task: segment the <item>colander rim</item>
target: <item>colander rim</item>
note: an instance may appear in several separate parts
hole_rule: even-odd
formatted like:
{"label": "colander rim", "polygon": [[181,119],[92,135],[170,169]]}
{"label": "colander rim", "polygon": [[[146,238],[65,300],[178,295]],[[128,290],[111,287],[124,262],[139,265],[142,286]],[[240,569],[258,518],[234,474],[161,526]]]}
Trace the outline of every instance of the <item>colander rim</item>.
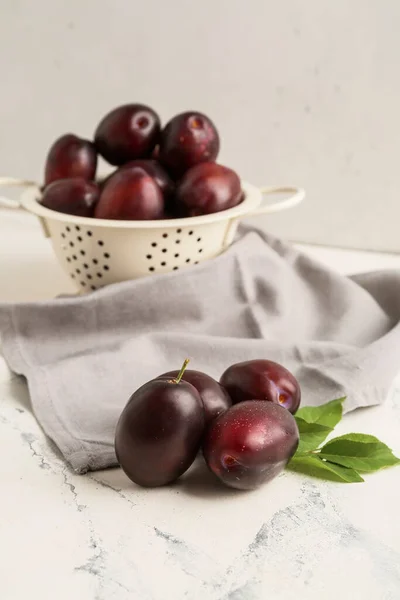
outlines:
{"label": "colander rim", "polygon": [[221,212],[193,217],[153,220],[121,220],[99,219],[88,217],[81,217],[58,212],[52,210],[45,207],[40,204],[40,192],[39,188],[31,188],[27,190],[21,195],[20,202],[23,208],[27,211],[35,215],[44,219],[55,220],[80,225],[84,225],[92,227],[133,229],[136,228],[148,229],[172,227],[193,226],[233,219],[250,213],[256,210],[262,202],[262,193],[260,189],[253,185],[242,180],[241,182],[245,197],[239,205]]}

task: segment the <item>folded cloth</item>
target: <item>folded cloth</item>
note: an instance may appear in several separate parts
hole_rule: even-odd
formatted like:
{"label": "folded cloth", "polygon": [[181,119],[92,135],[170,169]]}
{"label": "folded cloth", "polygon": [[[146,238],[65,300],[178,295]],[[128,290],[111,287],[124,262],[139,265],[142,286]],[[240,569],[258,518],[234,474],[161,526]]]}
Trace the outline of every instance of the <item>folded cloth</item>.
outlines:
{"label": "folded cloth", "polygon": [[289,245],[257,230],[243,227],[239,238],[226,252],[216,258],[185,270],[112,285],[85,296],[56,298],[42,303],[0,304],[0,327],[3,354],[11,369],[27,378],[33,410],[42,427],[75,470],[82,473],[116,464],[113,442],[118,417],[133,391],[150,379],[166,371],[179,368],[186,356],[192,358],[190,367],[218,378],[230,364],[251,359],[267,358],[283,364],[296,375],[301,384],[303,404],[315,405],[346,395],[345,410],[382,403],[400,367],[400,271],[385,271],[345,277],[331,271]]}

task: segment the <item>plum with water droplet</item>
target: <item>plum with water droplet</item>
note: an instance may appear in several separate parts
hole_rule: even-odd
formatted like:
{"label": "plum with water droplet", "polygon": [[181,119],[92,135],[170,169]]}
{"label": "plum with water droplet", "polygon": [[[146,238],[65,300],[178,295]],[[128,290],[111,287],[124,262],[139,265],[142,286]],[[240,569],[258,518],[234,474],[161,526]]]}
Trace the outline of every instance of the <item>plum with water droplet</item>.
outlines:
{"label": "plum with water droplet", "polygon": [[230,487],[246,490],[256,488],[269,481],[282,472],[297,448],[299,441],[299,434],[296,421],[289,411],[277,404],[270,402],[261,402],[254,400],[248,400],[235,405],[212,422],[205,435],[203,446],[203,454],[209,468],[220,480]]}

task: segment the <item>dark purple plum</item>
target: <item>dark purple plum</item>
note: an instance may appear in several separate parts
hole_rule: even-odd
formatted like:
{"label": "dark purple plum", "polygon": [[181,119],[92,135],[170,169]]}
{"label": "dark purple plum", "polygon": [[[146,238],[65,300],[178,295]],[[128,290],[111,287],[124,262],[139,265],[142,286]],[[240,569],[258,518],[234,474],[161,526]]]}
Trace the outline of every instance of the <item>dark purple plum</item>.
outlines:
{"label": "dark purple plum", "polygon": [[51,147],[46,158],[45,169],[45,186],[57,180],[78,177],[87,180],[93,180],[95,176],[97,164],[97,154],[93,144],[89,141],[78,137],[72,134],[65,134],[56,140]]}
{"label": "dark purple plum", "polygon": [[52,183],[45,188],[41,201],[42,205],[55,211],[67,214],[84,217],[92,217],[94,213],[95,207],[99,199],[99,189],[96,183],[87,181],[80,178],[73,178],[59,180]]}
{"label": "dark purple plum", "polygon": [[214,161],[217,157],[220,145],[219,136],[216,128],[212,121],[206,116],[198,112],[191,111],[179,114],[169,121],[161,133],[160,145],[158,157],[161,163],[176,177],[180,177],[187,170],[195,165],[204,162]]}
{"label": "dark purple plum", "polygon": [[142,486],[153,487],[165,485],[174,481],[184,473],[193,462],[200,448],[205,426],[203,404],[197,391],[190,383],[177,379],[162,379],[158,378],[145,384],[133,394],[121,415],[117,425],[115,437],[115,450],[119,464],[132,481]]}
{"label": "dark purple plum", "polygon": [[256,488],[277,476],[285,467],[297,448],[299,441],[299,433],[295,419],[286,409],[272,402],[245,401],[231,407],[228,411],[219,416],[210,426],[206,432],[203,447],[203,453],[210,470],[222,481],[230,487],[246,490]]}
{"label": "dark purple plum", "polygon": [[[200,396],[204,406],[206,423],[208,424],[220,414],[228,410],[232,403],[230,397],[226,391],[216,380],[204,373],[194,370],[186,370],[183,375],[182,379],[195,387]],[[173,378],[178,376],[179,371],[171,371],[160,376],[160,378]]]}
{"label": "dark purple plum", "polygon": [[228,368],[223,374],[220,380],[221,385],[227,390],[234,404],[248,400],[264,400],[279,404],[290,411],[293,415],[297,410],[301,400],[301,390],[298,382],[291,372],[281,365],[273,361],[272,360],[252,360],[235,364]]}
{"label": "dark purple plum", "polygon": [[95,132],[95,145],[98,151],[110,164],[118,166],[132,160],[150,157],[159,139],[160,131],[160,120],[156,112],[149,107],[141,104],[128,104],[116,108],[106,115],[99,124]]}
{"label": "dark purple plum", "polygon": [[198,165],[187,171],[178,185],[174,204],[176,208],[177,213],[182,216],[195,216],[209,214],[219,212],[235,206],[241,202],[243,198],[243,194],[239,177],[233,170],[218,164],[211,162],[207,162]]}
{"label": "dark purple plum", "polygon": [[151,159],[147,160],[139,160],[131,161],[122,166],[121,169],[135,169],[140,168],[153,178],[159,186],[166,200],[171,197],[174,192],[175,186],[172,180],[166,171],[158,161]]}
{"label": "dark purple plum", "polygon": [[164,211],[164,202],[163,195],[158,185],[153,178],[148,175],[141,169],[124,169],[122,168],[107,181],[102,189],[101,195],[95,211],[95,217],[103,219],[130,220],[153,220],[162,218]]}

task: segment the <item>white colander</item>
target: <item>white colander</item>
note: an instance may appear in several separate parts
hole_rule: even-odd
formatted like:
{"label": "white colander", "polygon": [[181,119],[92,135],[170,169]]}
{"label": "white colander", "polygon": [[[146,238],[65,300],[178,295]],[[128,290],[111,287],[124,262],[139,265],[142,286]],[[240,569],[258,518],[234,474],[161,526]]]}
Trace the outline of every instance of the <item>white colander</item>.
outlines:
{"label": "white colander", "polygon": [[[296,205],[305,197],[304,189],[289,186],[261,188],[242,182],[245,197],[242,203],[235,207],[219,213],[188,218],[148,221],[125,221],[107,220],[79,217],[56,212],[46,208],[39,203],[41,194],[38,184],[7,178],[0,178],[0,186],[19,186],[28,188],[22,195],[18,203],[0,198],[0,205],[21,208],[37,216],[41,223],[45,236],[51,239],[52,245],[59,262],[72,279],[80,292],[86,292],[113,283],[180,269],[192,266],[221,254],[232,242],[240,219],[259,214],[276,212]],[[274,193],[292,194],[285,200],[271,204],[263,203],[263,195]]]}

